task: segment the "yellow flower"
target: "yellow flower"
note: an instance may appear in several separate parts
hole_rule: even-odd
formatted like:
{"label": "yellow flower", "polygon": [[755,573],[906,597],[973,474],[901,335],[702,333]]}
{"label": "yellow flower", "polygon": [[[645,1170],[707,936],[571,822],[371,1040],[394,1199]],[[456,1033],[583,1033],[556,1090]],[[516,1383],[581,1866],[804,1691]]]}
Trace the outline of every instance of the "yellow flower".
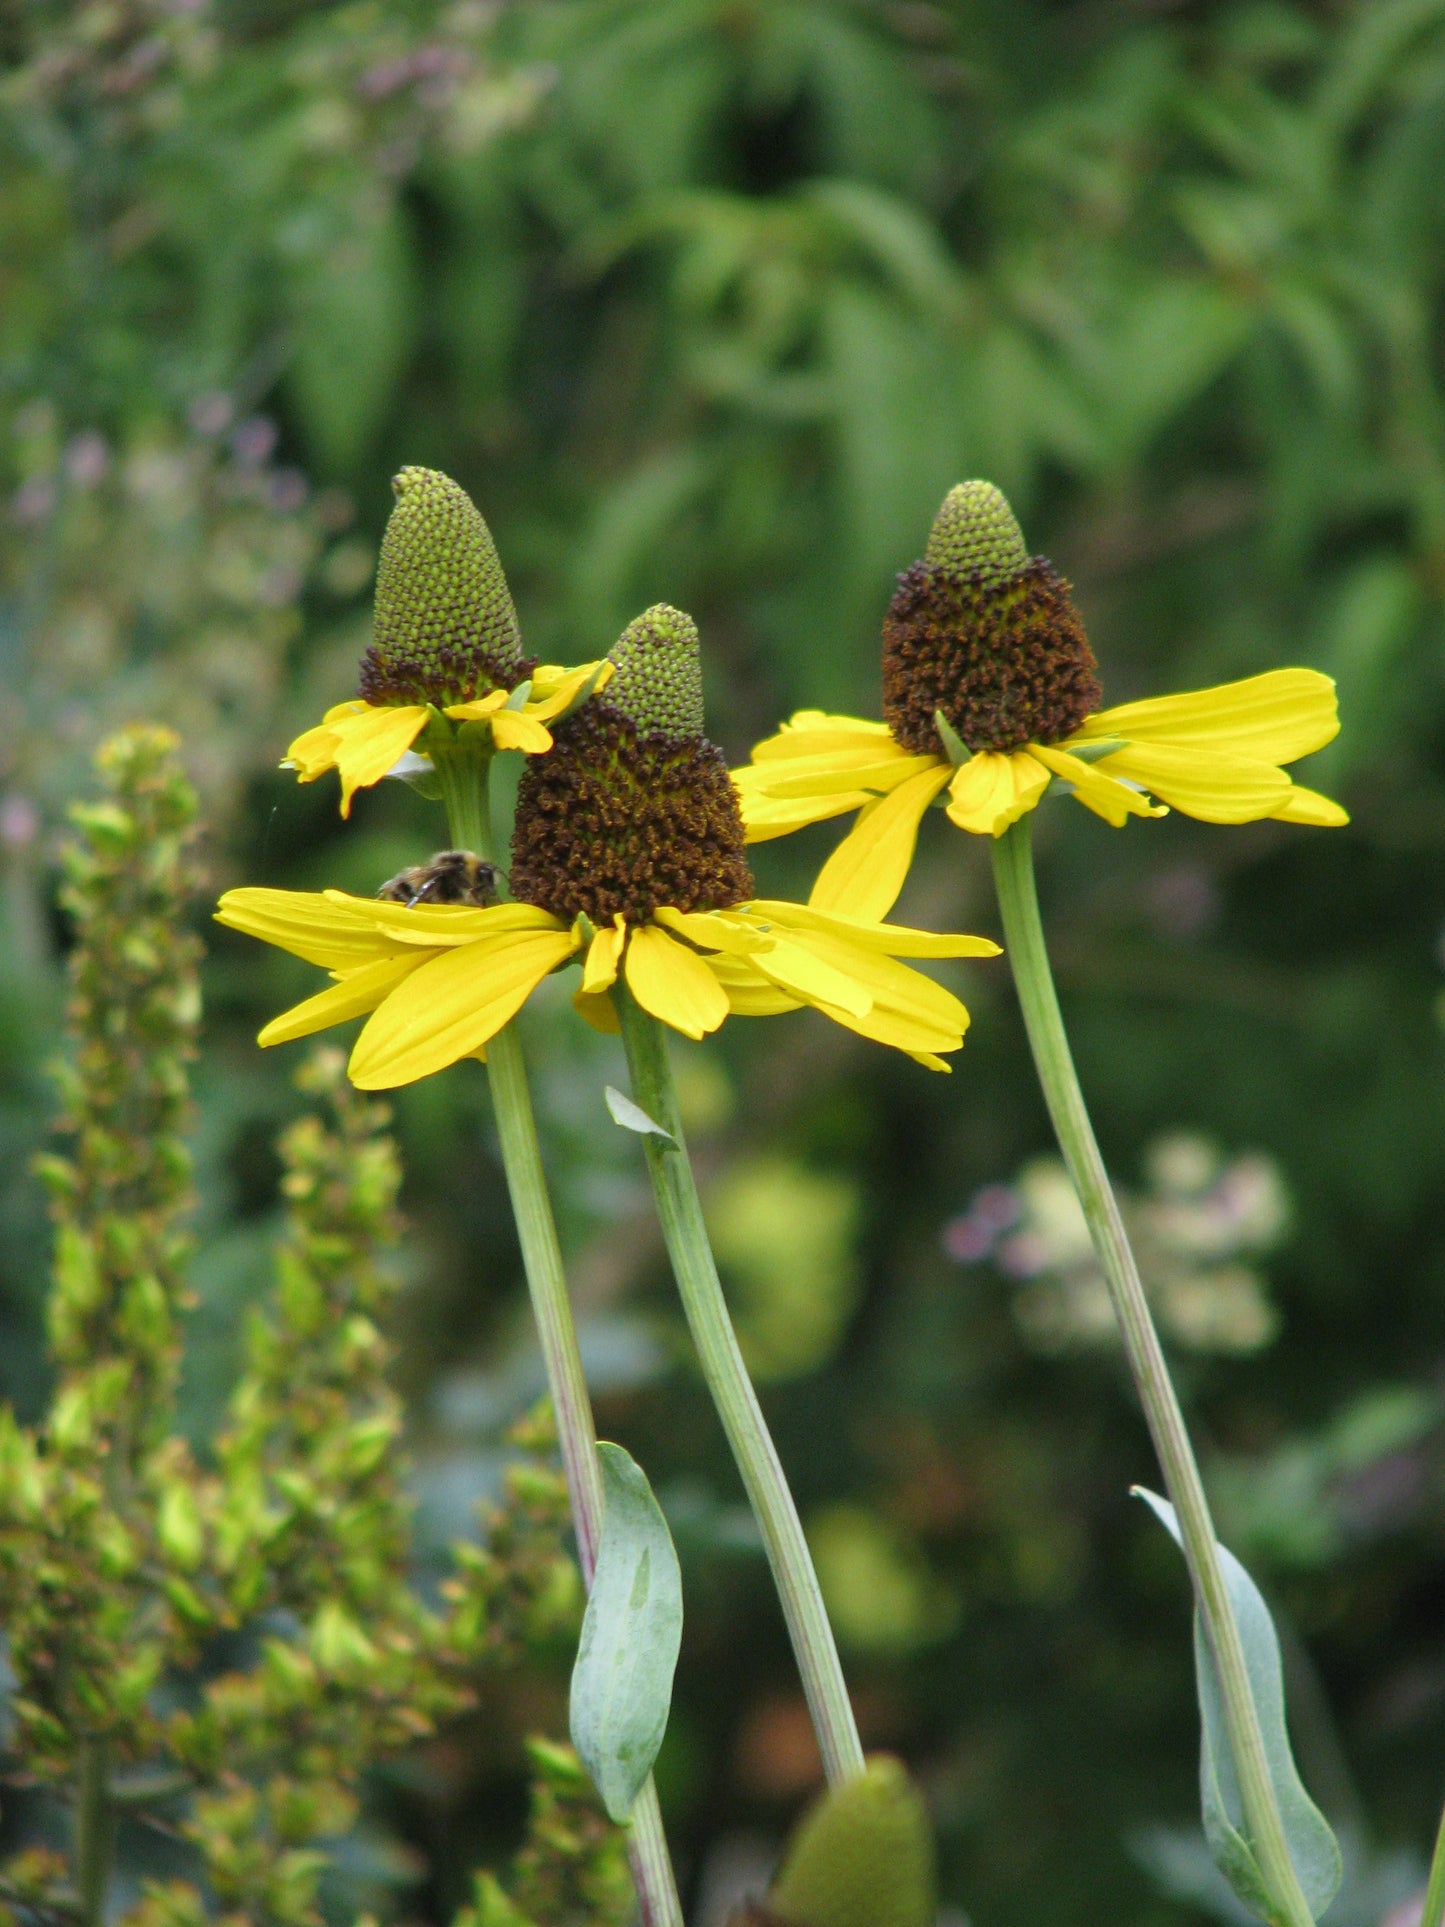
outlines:
{"label": "yellow flower", "polygon": [[929,933],[834,914],[787,902],[753,901],[722,911],[685,912],[660,908],[649,920],[629,923],[621,914],[600,930],[581,915],[570,924],[535,906],[511,902],[483,908],[427,904],[410,907],[333,891],[309,893],[246,887],[226,893],[217,920],[328,969],[333,985],[276,1018],[259,1035],[262,1046],[293,1040],[362,1015],[368,1018],[353,1050],[348,1074],[363,1089],[386,1089],[417,1080],[468,1056],[484,1058],[486,1043],[514,1016],[544,977],[576,957],[584,967],[575,1002],[588,1020],[605,1029],[616,1028],[608,992],[621,976],[642,1008],[693,1039],[717,1029],[728,1015],[772,1015],[808,1005],[860,1034],[901,1049],[933,1069],[948,1069],[938,1053],[958,1049],[969,1021],[965,1007],[951,992],[897,960],[997,955],[987,939]]}
{"label": "yellow flower", "polygon": [[1057,787],[1118,828],[1131,816],[1164,816],[1168,806],[1210,823],[1238,823],[1268,818],[1328,827],[1349,820],[1339,804],[1294,782],[1284,767],[1326,745],[1339,730],[1334,683],[1316,671],[1286,668],[1204,690],[1099,709],[1093,658],[1064,584],[1043,558],[1028,559],[1010,509],[991,485],[971,482],[950,492],[923,559],[902,577],[884,629],[885,723],[800,710],[733,775],[749,843],[763,841],[828,818],[857,812],[857,821],[818,877],[813,902],[867,916],[885,916],[905,880],[923,813],[947,790],[946,814],[962,830],[997,837]]}
{"label": "yellow flower", "polygon": [[485,725],[495,749],[540,754],[552,748],[553,737],[545,725],[606,684],[612,667],[604,660],[569,669],[544,664],[513,690],[497,688],[478,698],[439,706],[422,703],[374,705],[358,699],[330,708],[321,724],[301,734],[289,747],[284,765],[295,768],[300,782],[311,782],[333,768],[340,774],[342,790],[341,814],[348,817],[355,790],[375,784],[390,772],[431,725],[435,740],[456,733],[448,726]]}

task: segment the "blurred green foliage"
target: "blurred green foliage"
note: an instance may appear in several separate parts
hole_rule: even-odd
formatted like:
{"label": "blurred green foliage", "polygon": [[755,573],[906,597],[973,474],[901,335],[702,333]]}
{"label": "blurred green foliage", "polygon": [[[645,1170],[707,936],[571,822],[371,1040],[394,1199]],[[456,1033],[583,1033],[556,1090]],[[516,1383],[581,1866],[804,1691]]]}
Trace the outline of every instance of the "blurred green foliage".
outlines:
{"label": "blurred green foliage", "polygon": [[[217,826],[205,852],[212,882],[375,885],[444,841],[439,818],[398,784],[363,797],[344,836],[328,791],[270,773],[289,736],[353,690],[371,560],[402,462],[440,466],[466,483],[494,528],[532,652],[582,661],[654,599],[688,607],[702,625],[713,734],[736,756],[799,701],[876,711],[878,619],[950,483],[990,475],[1076,586],[1111,701],[1300,661],[1339,678],[1344,732],[1301,776],[1350,804],[1348,832],[1039,819],[1043,883],[1074,1045],[1112,1167],[1128,1180],[1181,1129],[1277,1168],[1294,1214],[1267,1267],[1272,1344],[1179,1359],[1229,1538],[1286,1623],[1302,1770],[1352,1837],[1361,1923],[1402,1897],[1440,1797],[1445,1456],[1437,1383],[1445,1347],[1445,1039],[1439,1016],[1445,893],[1445,383],[1441,363],[1445,38],[1443,0],[1144,5],[1144,0],[463,0],[20,0],[0,20],[0,831],[5,919],[0,997],[0,1380],[25,1419],[43,1409],[44,1222],[25,1164],[41,1140],[67,944],[50,837],[89,748],[115,719],[148,712],[177,723]],[[980,1923],[1195,1920],[1206,1896],[1181,1860],[1134,1852],[1144,1827],[1192,1823],[1196,1736],[1178,1567],[1123,1496],[1151,1459],[1120,1373],[1098,1347],[1040,1354],[1018,1323],[1016,1284],[950,1258],[941,1235],[985,1185],[1008,1183],[1049,1144],[1005,978],[977,966],[964,985],[976,1022],[953,1077],[929,1079],[802,1016],[679,1053],[689,1119],[752,1341],[784,1364],[768,1404],[803,1510],[922,1617],[849,1655],[868,1738],[909,1758],[942,1829],[942,1893]],[[572,1024],[562,996],[533,1013],[527,1038],[603,1425],[646,1462],[677,1528],[690,1610],[676,1712],[657,1775],[680,1856],[709,1890],[749,1829],[777,1838],[815,1773],[784,1638],[669,1301],[634,1152],[600,1107],[614,1048]],[[481,1079],[466,1066],[402,1094],[407,1284],[389,1321],[415,1458],[418,1558],[434,1578],[478,1490],[496,1484],[505,1424],[539,1386]],[[305,974],[220,938],[205,966],[209,1020],[197,1081],[196,1238],[179,1422],[205,1441],[243,1363],[234,1333],[265,1283],[289,1071],[250,1042]],[[420,1900],[439,1919],[487,1842],[523,1829],[525,1767],[514,1741],[476,1730],[428,1774],[387,1783],[391,1821],[434,1870]],[[986,853],[928,833],[902,911],[915,921],[989,926]],[[765,1266],[806,1225],[832,1254],[827,1300]],[[805,888],[827,830],[758,852],[764,888]]]}

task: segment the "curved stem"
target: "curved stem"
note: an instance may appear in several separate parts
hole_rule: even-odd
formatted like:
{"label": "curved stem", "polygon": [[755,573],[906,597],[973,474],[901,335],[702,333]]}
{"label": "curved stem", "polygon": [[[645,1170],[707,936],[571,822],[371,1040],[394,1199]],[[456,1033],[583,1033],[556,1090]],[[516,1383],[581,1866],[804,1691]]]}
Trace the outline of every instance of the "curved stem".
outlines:
{"label": "curved stem", "polygon": [[1248,1678],[1240,1634],[1221,1569],[1214,1530],[1200,1474],[1131,1249],[1091,1125],[1066,1036],[1048,959],[1035,885],[1030,820],[1027,815],[993,842],[993,866],[1008,954],[1034,1059],[1054,1129],[1091,1233],[1170,1498],[1176,1508],[1199,1615],[1219,1674],[1227,1730],[1250,1839],[1268,1887],[1287,1927],[1314,1927],[1290,1857]]}
{"label": "curved stem", "polygon": [[[510,1023],[487,1046],[487,1067],[498,1136],[555,1418],[584,1583],[590,1592],[601,1533],[604,1495],[595,1447],[595,1427],[537,1135],[520,1038]],[[650,1775],[633,1807],[629,1828],[629,1855],[643,1927],[683,1927],[683,1915],[653,1779]],[[454,843],[490,861],[493,853],[489,791],[490,750],[460,749],[434,758]]]}
{"label": "curved stem", "polygon": [[1419,1927],[1441,1927],[1445,1916],[1445,1813],[1442,1813],[1431,1862],[1427,1888]]}
{"label": "curved stem", "polygon": [[673,1145],[650,1133],[642,1140],[663,1234],[703,1373],[724,1427],[761,1532],[777,1586],[829,1781],[834,1783],[863,1771],[863,1754],[833,1635],[792,1495],[741,1354],[724,1299],[682,1131],[665,1037],[659,1022],[639,1006],[619,980],[612,993],[618,1005],[635,1099],[670,1136]]}

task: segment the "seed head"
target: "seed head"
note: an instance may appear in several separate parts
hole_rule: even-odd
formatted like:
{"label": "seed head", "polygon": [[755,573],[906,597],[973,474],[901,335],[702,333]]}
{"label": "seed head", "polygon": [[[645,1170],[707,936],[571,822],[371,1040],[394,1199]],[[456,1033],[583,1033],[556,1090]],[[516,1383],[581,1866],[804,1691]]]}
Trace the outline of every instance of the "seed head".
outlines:
{"label": "seed head", "polygon": [[515,609],[489,529],[470,498],[458,484],[438,471],[406,466],[392,480],[397,500],[382,542],[376,586],[373,640],[362,662],[359,693],[366,701],[382,704],[461,702],[499,686],[512,688],[534,666],[523,657]]}
{"label": "seed head", "polygon": [[883,627],[884,714],[897,740],[916,754],[939,753],[936,717],[939,710],[969,750],[1008,751],[1032,742],[1055,743],[1070,735],[1102,701],[1095,660],[1067,584],[1045,557],[1028,558],[1019,526],[1003,495],[990,484],[970,481],[951,490],[934,523],[924,558],[901,575]]}
{"label": "seed head", "polygon": [[518,792],[510,881],[514,896],[569,920],[581,912],[601,926],[620,912],[631,922],[647,921],[661,906],[690,910],[726,908],[754,895],[737,797],[722,753],[704,735],[698,631],[689,615],[659,604],[631,623],[609,655],[616,671],[604,690],[553,728],[554,749],[527,762]]}

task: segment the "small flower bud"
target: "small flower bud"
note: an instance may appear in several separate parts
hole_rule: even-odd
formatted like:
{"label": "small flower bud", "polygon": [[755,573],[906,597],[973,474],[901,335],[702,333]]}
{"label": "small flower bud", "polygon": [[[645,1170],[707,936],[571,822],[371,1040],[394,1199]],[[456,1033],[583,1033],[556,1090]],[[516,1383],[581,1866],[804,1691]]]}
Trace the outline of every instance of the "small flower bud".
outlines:
{"label": "small flower bud", "polygon": [[936,1912],[934,1862],[931,1832],[923,1803],[897,1759],[872,1758],[863,1773],[834,1787],[805,1817],[790,1842],[781,1871],[768,1896],[767,1911],[801,1927],[933,1927]]}
{"label": "small flower bud", "polygon": [[690,615],[660,603],[629,623],[608,655],[615,671],[606,691],[606,701],[631,719],[640,732],[662,731],[673,737],[701,737],[705,730],[699,633]]}
{"label": "small flower bud", "polygon": [[377,575],[373,640],[362,661],[359,695],[372,704],[457,703],[497,687],[511,687],[525,679],[532,665],[524,658],[514,606],[489,529],[467,493],[444,473],[407,466],[392,481],[397,500],[383,539]]}
{"label": "small flower bud", "polygon": [[977,570],[983,585],[990,585],[1016,573],[1028,563],[1028,553],[1020,525],[1002,492],[992,483],[976,480],[956,485],[945,498],[932,527],[922,560],[930,566],[965,573]]}

